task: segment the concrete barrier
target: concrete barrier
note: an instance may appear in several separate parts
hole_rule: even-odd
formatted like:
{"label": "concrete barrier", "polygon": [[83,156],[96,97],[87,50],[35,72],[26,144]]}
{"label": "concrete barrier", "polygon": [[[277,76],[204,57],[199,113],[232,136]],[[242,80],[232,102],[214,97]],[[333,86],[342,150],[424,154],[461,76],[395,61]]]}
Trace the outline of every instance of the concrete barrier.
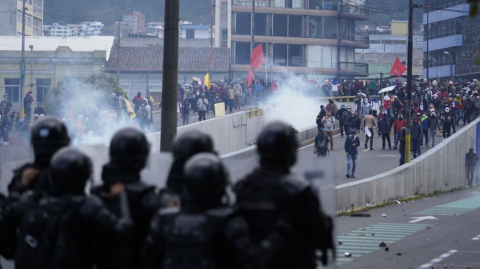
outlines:
{"label": "concrete barrier", "polygon": [[470,148],[477,148],[480,142],[479,131],[480,133],[480,119],[477,119],[444,141],[438,144],[432,149],[409,163],[385,173],[361,180],[341,185],[336,186],[337,198],[337,210],[340,211],[348,209],[365,207],[368,204],[377,204],[396,199],[411,197],[420,194],[424,194],[431,193],[435,191],[444,191],[466,186],[465,159],[465,155]]}

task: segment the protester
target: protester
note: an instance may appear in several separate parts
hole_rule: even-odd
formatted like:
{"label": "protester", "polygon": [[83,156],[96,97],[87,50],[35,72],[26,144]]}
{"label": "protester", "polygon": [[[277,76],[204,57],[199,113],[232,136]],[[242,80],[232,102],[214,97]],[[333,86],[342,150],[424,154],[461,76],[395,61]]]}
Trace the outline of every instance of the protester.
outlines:
{"label": "protester", "polygon": [[421,155],[421,147],[420,149],[423,132],[422,128],[419,122],[421,120],[417,118],[412,120],[411,131],[411,142],[412,146],[413,158],[415,159],[416,157]]}
{"label": "protester", "polygon": [[364,118],[361,122],[362,130],[365,129],[366,136],[365,145],[365,149],[368,149],[368,142],[370,138],[370,150],[374,150],[373,147],[373,139],[375,135],[375,133],[373,128],[374,126],[376,130],[379,130],[376,118],[374,117],[373,116],[373,110],[369,110],[369,114],[366,116]]}
{"label": "protester", "polygon": [[242,86],[241,88],[240,84],[236,83],[235,86],[234,92],[235,98],[235,106],[234,104],[235,109],[241,109],[241,101],[243,93]]}
{"label": "protester", "polygon": [[360,119],[358,111],[355,111],[353,115],[349,120],[349,133],[351,133],[353,131],[360,132],[360,128],[362,120]]}
{"label": "protester", "polygon": [[425,139],[425,144],[423,144],[423,142],[422,140],[421,147],[424,145],[427,149],[429,146],[429,130],[430,126],[429,122],[429,118],[426,113],[424,110],[420,120],[423,134],[423,138]]}
{"label": "protester", "polygon": [[189,112],[191,107],[189,102],[186,98],[183,102],[181,109],[181,114],[183,121],[183,125],[188,125],[189,123]]}
{"label": "protester", "polygon": [[380,122],[378,123],[379,127],[379,133],[381,133],[382,137],[382,150],[385,150],[386,142],[387,139],[389,149],[392,149],[391,144],[390,136],[391,126],[386,115],[387,114],[381,114],[380,117]]}
{"label": "protester", "polygon": [[141,95],[141,91],[138,91],[136,96],[133,98],[134,110],[135,114],[137,114],[139,110],[143,103],[143,97]]}
{"label": "protester", "polygon": [[350,133],[350,120],[352,117],[353,116],[351,111],[351,107],[349,105],[344,113],[343,113],[342,117],[344,128],[345,134],[347,137]]}
{"label": "protester", "polygon": [[477,155],[474,152],[473,148],[470,148],[468,153],[466,154],[465,161],[466,174],[467,182],[469,186],[472,186],[473,178],[474,178],[475,170],[477,163],[479,159]]}
{"label": "protester", "polygon": [[330,147],[329,151],[330,150],[333,150],[334,143],[333,139],[333,135],[335,122],[336,122],[335,117],[332,116],[330,111],[327,110],[326,113],[325,117],[323,117],[322,122],[323,126],[324,124],[324,129],[325,133],[329,139]]}
{"label": "protester", "polygon": [[338,110],[337,106],[334,101],[333,99],[329,99],[329,103],[326,105],[325,110],[328,112],[330,112],[330,116],[331,115],[335,116],[337,114]]}
{"label": "protester", "polygon": [[448,107],[446,107],[444,111],[445,112],[442,112],[439,119],[442,126],[443,139],[450,137],[450,134],[452,125],[454,126],[453,118]]}
{"label": "protester", "polygon": [[405,164],[405,156],[406,132],[406,127],[402,127],[401,130],[401,134],[398,138],[399,143],[400,141],[399,150],[400,155],[399,166]]}
{"label": "protester", "polygon": [[[346,111],[345,107],[346,106],[342,104],[341,107],[335,114],[336,119],[339,121],[339,128],[341,136],[342,139],[344,136],[344,125],[343,116]],[[348,133],[345,134],[348,135]]]}
{"label": "protester", "polygon": [[[431,141],[431,147],[434,147],[435,145],[435,137],[437,133],[438,127],[438,120],[435,112],[432,112],[428,120],[429,124],[429,141]],[[428,148],[428,144],[427,142],[427,146]]]}
{"label": "protester", "polygon": [[316,135],[314,143],[314,154],[317,154],[317,157],[325,157],[328,153],[329,152],[328,148],[328,144],[330,139],[325,133],[323,128],[320,128],[317,135]]}
{"label": "protester", "polygon": [[357,162],[358,151],[357,149],[360,144],[360,140],[356,134],[357,132],[353,130],[352,130],[349,136],[346,138],[344,146],[347,158],[347,170],[346,177],[349,178],[355,178],[356,160]]}
{"label": "protester", "polygon": [[207,109],[208,104],[208,100],[206,99],[204,94],[202,94],[200,99],[198,100],[197,105],[199,118],[199,122],[203,120],[205,120],[205,116]]}

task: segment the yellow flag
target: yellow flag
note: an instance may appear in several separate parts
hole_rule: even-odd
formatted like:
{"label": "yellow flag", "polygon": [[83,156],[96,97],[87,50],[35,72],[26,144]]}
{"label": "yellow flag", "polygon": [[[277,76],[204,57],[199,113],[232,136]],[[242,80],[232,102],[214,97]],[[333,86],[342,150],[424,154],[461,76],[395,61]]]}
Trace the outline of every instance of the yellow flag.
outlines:
{"label": "yellow flag", "polygon": [[204,79],[204,85],[207,86],[208,89],[210,89],[211,85],[209,73],[207,73]]}

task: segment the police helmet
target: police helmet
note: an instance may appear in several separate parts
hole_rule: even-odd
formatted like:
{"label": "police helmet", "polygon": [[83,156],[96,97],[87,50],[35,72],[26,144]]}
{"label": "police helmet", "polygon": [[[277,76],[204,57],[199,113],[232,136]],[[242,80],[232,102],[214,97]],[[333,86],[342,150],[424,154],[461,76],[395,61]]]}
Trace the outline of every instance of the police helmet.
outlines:
{"label": "police helmet", "polygon": [[115,163],[124,164],[130,167],[134,168],[141,169],[145,166],[147,158],[149,154],[149,144],[143,132],[138,129],[131,127],[127,127],[119,130],[115,133],[111,141],[110,146],[110,160]]}
{"label": "police helmet", "polygon": [[36,122],[33,126],[31,133],[31,145],[33,146],[34,152],[36,157],[43,156],[51,156],[57,151],[61,148],[69,145],[70,139],[67,129],[64,123],[57,117],[48,116]]}
{"label": "police helmet", "polygon": [[261,166],[275,164],[273,165],[280,165],[290,167],[296,162],[296,158],[298,146],[298,141],[293,128],[287,124],[277,121],[269,124],[264,128],[258,137],[257,142],[257,150],[260,156]]}
{"label": "police helmet", "polygon": [[206,134],[199,131],[191,131],[179,136],[175,142],[173,150],[173,154],[174,160],[179,161],[185,161],[194,155],[198,153],[206,152],[211,153],[215,153],[214,149],[213,142],[210,136]]}
{"label": "police helmet", "polygon": [[221,160],[215,155],[211,153],[199,153],[190,158],[186,163],[184,168],[185,182],[184,181],[189,197],[193,200],[203,200],[210,197],[222,197],[225,193],[225,189],[228,184],[228,174]]}
{"label": "police helmet", "polygon": [[63,193],[84,193],[85,185],[91,174],[92,166],[90,158],[88,157],[79,150],[74,148],[68,147],[57,152],[52,159],[50,172],[53,183],[58,190]]}

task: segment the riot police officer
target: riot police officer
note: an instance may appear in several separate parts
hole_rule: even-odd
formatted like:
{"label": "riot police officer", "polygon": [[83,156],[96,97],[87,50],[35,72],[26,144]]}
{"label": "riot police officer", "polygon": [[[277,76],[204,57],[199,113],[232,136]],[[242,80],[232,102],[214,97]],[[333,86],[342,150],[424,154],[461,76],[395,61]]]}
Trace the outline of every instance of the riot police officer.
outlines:
{"label": "riot police officer", "polygon": [[276,223],[270,234],[266,235],[258,246],[254,245],[249,235],[248,225],[237,209],[226,206],[226,188],[228,184],[228,176],[226,170],[218,157],[211,153],[200,153],[189,159],[185,166],[183,183],[186,189],[185,203],[181,209],[177,207],[160,210],[153,218],[150,232],[146,241],[145,254],[145,264],[147,268],[181,269],[186,268],[262,268],[268,262],[272,255],[283,243],[285,238],[290,232],[290,226],[282,220]]}
{"label": "riot police officer", "polygon": [[100,197],[110,211],[118,216],[120,213],[118,205],[108,192],[112,185],[119,183],[124,184],[129,203],[132,213],[131,217],[134,224],[134,227],[128,240],[118,240],[118,238],[112,237],[99,238],[98,247],[98,251],[100,258],[97,268],[141,268],[141,252],[151,219],[158,206],[158,197],[155,191],[155,187],[146,184],[141,181],[140,172],[145,167],[149,154],[150,146],[145,136],[139,129],[128,127],[120,130],[115,133],[110,144],[110,162],[103,167],[102,176],[103,185],[92,189],[92,193]]}
{"label": "riot police officer", "polygon": [[51,157],[61,148],[69,145],[70,141],[66,126],[59,118],[53,117],[45,117],[34,125],[31,132],[31,144],[33,148],[35,158],[34,162],[22,166],[14,171],[14,175],[12,180],[8,187],[10,196],[19,196],[28,189],[32,189],[39,192],[48,192],[51,185],[48,175],[48,171],[50,163]]}
{"label": "riot police officer", "polygon": [[254,242],[258,243],[272,228],[279,219],[286,215],[294,230],[291,235],[268,264],[267,268],[316,268],[316,250],[320,250],[324,253],[321,258],[323,263],[327,263],[327,249],[333,249],[331,221],[321,211],[318,197],[308,183],[303,178],[290,174],[290,169],[296,161],[298,143],[293,129],[288,125],[281,122],[273,122],[265,127],[257,139],[257,150],[260,156],[260,167],[235,184],[234,190],[237,195],[237,203],[242,210],[249,225]]}
{"label": "riot police officer", "polygon": [[186,161],[195,154],[203,152],[210,153],[215,153],[212,139],[208,135],[198,131],[191,131],[180,136],[175,142],[173,150],[173,156],[174,160],[167,178],[166,188],[162,189],[160,194],[162,207],[179,206],[181,198],[180,197],[184,189],[184,176],[183,171]]}
{"label": "riot police officer", "polygon": [[126,206],[126,198],[123,184],[114,185],[109,192],[110,196],[118,198],[122,213],[120,217],[115,216],[107,210],[99,199],[93,196],[86,196],[84,191],[86,183],[90,176],[92,167],[91,160],[78,150],[71,148],[62,149],[53,157],[50,170],[52,182],[52,195],[36,192],[32,190],[25,192],[19,200],[10,202],[5,208],[0,219],[1,232],[7,234],[16,234],[18,228],[18,234],[15,247],[12,243],[11,248],[16,247],[15,260],[15,268],[20,269],[66,268],[81,269],[91,269],[94,263],[95,255],[92,246],[99,233],[110,233],[114,236],[123,236],[127,234],[132,225],[128,217],[130,211]]}

